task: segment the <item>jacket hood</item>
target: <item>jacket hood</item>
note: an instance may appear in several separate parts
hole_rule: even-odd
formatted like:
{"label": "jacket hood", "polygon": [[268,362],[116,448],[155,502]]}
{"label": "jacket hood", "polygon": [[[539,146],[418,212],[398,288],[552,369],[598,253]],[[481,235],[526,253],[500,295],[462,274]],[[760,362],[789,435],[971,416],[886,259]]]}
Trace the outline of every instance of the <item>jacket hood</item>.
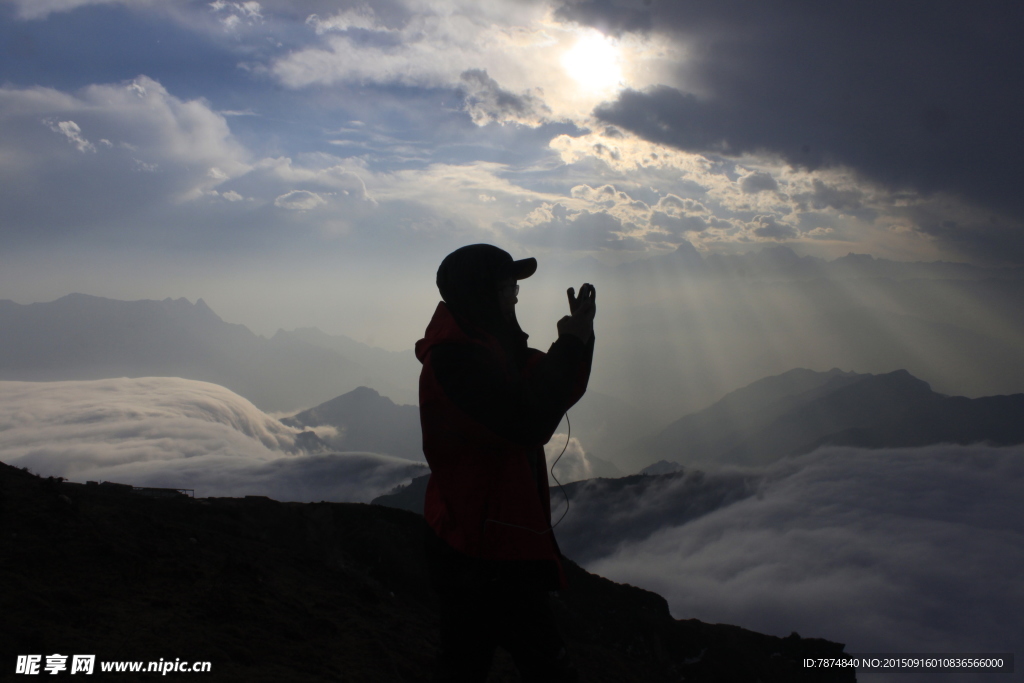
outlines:
{"label": "jacket hood", "polygon": [[[503,345],[498,338],[463,317],[455,314],[444,301],[438,303],[431,320],[426,329],[424,337],[415,343],[415,354],[421,363],[425,361],[426,355],[433,346],[443,343],[475,344],[488,348],[499,348]],[[519,330],[516,346],[526,350],[527,334]]]}

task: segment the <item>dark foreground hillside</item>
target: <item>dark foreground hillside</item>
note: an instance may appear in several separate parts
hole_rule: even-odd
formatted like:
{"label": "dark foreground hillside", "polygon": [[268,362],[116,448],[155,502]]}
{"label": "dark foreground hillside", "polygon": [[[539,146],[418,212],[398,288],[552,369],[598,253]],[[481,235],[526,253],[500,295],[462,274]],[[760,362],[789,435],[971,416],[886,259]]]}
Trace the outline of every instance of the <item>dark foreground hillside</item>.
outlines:
{"label": "dark foreground hillside", "polygon": [[[81,654],[95,654],[98,662],[117,660],[211,661],[211,673],[168,673],[169,678],[215,681],[426,681],[438,640],[436,603],[426,583],[421,548],[424,520],[411,512],[373,505],[280,503],[264,498],[218,499],[156,498],[115,485],[84,485],[43,478],[0,464],[0,678],[13,674],[17,655]],[[852,669],[832,669],[811,678],[801,664],[803,657],[838,656],[843,646],[816,638],[766,636],[732,626],[673,619],[660,595],[591,575],[569,561],[567,568],[572,586],[555,600],[555,612],[585,681],[753,681],[854,680]],[[490,681],[518,681],[510,660],[499,652]],[[88,680],[152,680],[159,674],[101,674],[98,670]]]}

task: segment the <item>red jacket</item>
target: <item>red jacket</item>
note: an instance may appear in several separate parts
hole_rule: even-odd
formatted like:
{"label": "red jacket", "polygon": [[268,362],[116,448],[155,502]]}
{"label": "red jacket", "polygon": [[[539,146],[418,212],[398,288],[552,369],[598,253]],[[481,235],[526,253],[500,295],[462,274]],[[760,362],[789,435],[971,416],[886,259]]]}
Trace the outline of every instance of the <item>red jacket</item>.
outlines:
{"label": "red jacket", "polygon": [[431,468],[424,508],[425,518],[438,536],[464,555],[490,560],[538,560],[555,562],[559,587],[566,587],[558,546],[552,533],[547,469],[543,447],[548,442],[566,410],[577,402],[587,388],[593,352],[593,337],[587,345],[571,335],[561,336],[546,353],[530,348],[518,362],[512,362],[497,338],[463,320],[458,320],[442,301],[414,351],[422,364],[419,394],[424,454]]}

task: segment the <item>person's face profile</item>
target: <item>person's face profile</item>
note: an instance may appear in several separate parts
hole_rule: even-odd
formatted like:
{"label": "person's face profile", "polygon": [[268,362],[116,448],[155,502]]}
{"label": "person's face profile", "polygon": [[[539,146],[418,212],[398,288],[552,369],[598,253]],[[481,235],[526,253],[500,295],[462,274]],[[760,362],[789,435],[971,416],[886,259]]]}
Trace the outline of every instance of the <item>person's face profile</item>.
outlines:
{"label": "person's face profile", "polygon": [[498,282],[498,294],[499,306],[502,313],[507,314],[514,312],[514,308],[518,301],[517,295],[518,291],[518,285],[516,279],[510,277]]}

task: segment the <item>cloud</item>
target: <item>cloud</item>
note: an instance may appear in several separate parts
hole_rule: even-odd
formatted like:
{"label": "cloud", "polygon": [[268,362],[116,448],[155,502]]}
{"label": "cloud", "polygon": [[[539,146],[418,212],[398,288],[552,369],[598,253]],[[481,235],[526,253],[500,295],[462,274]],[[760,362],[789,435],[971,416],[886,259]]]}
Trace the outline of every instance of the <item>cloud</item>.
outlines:
{"label": "cloud", "polygon": [[464,92],[465,106],[474,123],[481,125],[493,122],[502,123],[511,122],[535,127],[540,125],[551,116],[551,110],[538,96],[528,93],[517,95],[503,88],[482,69],[471,69],[463,72],[460,77],[461,85]]}
{"label": "cloud", "polygon": [[551,439],[545,446],[545,453],[548,470],[554,465],[554,476],[561,484],[588,479],[593,476],[593,468],[579,440],[575,437],[570,437],[566,434],[559,433],[553,435]]}
{"label": "cloud", "polygon": [[[366,6],[343,9],[331,15],[315,14],[306,19],[318,39],[275,58],[262,69],[288,88],[303,88],[313,85],[371,84],[470,91],[466,110],[478,121],[491,121],[496,98],[503,100],[498,111],[508,115],[510,99],[529,100],[530,115],[522,117],[513,103],[511,112],[534,125],[535,118],[554,120],[587,118],[592,107],[613,93],[618,86],[598,88],[573,78],[563,64],[564,58],[574,47],[588,40],[608,43],[615,56],[611,61],[623,65],[623,79],[642,88],[660,73],[659,66],[672,47],[637,37],[621,37],[611,42],[599,33],[574,23],[553,21],[548,2],[467,2],[460,0],[407,3],[400,12]],[[490,80],[482,95],[477,84],[465,84],[463,74],[485,72]]]}
{"label": "cloud", "polygon": [[[96,151],[96,147],[82,136],[80,127],[73,121],[64,121],[58,122],[51,120],[44,121],[53,131],[63,135],[81,152]],[[109,141],[106,146],[110,146]]]}
{"label": "cloud", "polygon": [[740,189],[745,194],[755,194],[761,192],[778,190],[778,184],[770,174],[762,172],[755,172],[743,177],[740,181]]}
{"label": "cloud", "polygon": [[304,190],[294,190],[277,197],[274,201],[274,205],[279,207],[291,210],[309,210],[326,203],[326,200],[316,193]]}
{"label": "cloud", "polygon": [[38,19],[43,18],[54,12],[65,12],[82,6],[102,4],[124,3],[128,0],[10,0],[17,6],[19,19]]}
{"label": "cloud", "polygon": [[237,2],[225,0],[215,0],[207,5],[209,10],[217,15],[219,20],[225,29],[230,31],[236,28],[243,22],[255,24],[263,21],[262,9],[260,3],[253,0]]}
{"label": "cloud", "polygon": [[[612,556],[628,543],[641,543],[664,528],[675,528],[755,494],[762,483],[762,474],[733,471],[706,473],[695,470],[671,476],[651,476],[614,479],[595,479],[584,482],[574,491],[568,512],[559,527],[558,540],[567,557],[585,565]],[[566,508],[559,493],[552,493],[553,517],[560,517]]]}
{"label": "cloud", "polygon": [[[201,100],[182,100],[172,95],[158,82],[142,75],[130,81],[114,84],[91,85],[71,95],[49,87],[0,87],[0,205],[4,205],[7,237],[22,232],[38,240],[53,231],[79,231],[98,225],[107,229],[142,212],[158,213],[161,209],[202,197],[227,180],[245,173],[249,167],[249,153],[233,138],[225,120]],[[61,202],[39,202],[40,195],[60,195]],[[132,221],[132,231],[138,233],[138,224]]]}
{"label": "cloud", "polygon": [[229,390],[216,384],[176,378],[153,378],[37,383],[0,381],[0,460],[48,476],[63,476],[74,481],[106,480],[137,485],[195,489],[198,496],[267,495],[279,500],[326,500],[365,502],[420,473],[424,467],[396,458],[368,453],[303,454],[294,447],[297,430],[284,425]]}
{"label": "cloud", "polygon": [[663,228],[670,235],[677,238],[681,237],[685,233],[697,233],[705,231],[708,226],[707,222],[700,216],[696,216],[690,215],[686,216],[676,217],[660,212],[654,212],[650,222],[652,226]]}
{"label": "cloud", "polygon": [[703,154],[686,152],[649,141],[632,134],[625,134],[613,127],[606,127],[600,132],[590,132],[579,135],[560,134],[552,139],[549,144],[565,164],[574,164],[592,157],[600,159],[613,170],[624,172],[650,168],[661,168],[686,171],[700,177],[711,170],[712,164]]}
{"label": "cloud", "polygon": [[530,213],[521,227],[504,226],[505,235],[524,245],[533,245],[551,248],[586,251],[601,250],[631,250],[642,251],[646,249],[646,245],[639,237],[628,234],[637,227],[624,225],[621,220],[605,210],[594,211],[570,209],[561,203],[546,204]]}
{"label": "cloud", "polygon": [[678,217],[684,214],[705,214],[709,211],[703,204],[696,200],[687,198],[685,199],[670,193],[659,198],[658,202],[653,207],[655,210],[673,217]]}
{"label": "cloud", "polygon": [[775,240],[784,240],[798,237],[798,231],[790,225],[778,221],[774,216],[768,215],[757,215],[750,224],[751,231],[759,238]]}
{"label": "cloud", "polygon": [[857,187],[843,188],[829,185],[816,177],[813,181],[813,192],[794,195],[794,199],[807,202],[815,209],[832,208],[845,213],[852,213],[862,209],[865,193]]}
{"label": "cloud", "polygon": [[[1016,85],[1024,79],[1024,47],[1018,39],[1021,17],[1020,9],[1004,2],[972,7],[949,0],[933,4],[927,16],[904,4],[886,4],[868,15],[852,0],[814,8],[741,7],[736,2],[653,3],[641,8],[616,0],[566,1],[555,15],[613,32],[639,31],[668,40],[678,48],[672,75],[653,87],[624,90],[614,101],[600,105],[594,113],[602,122],[681,150],[738,158],[744,155],[777,156],[798,169],[846,167],[894,192],[912,190],[927,197],[940,192],[1019,226],[1011,254],[1005,255],[1006,239],[988,245],[988,233],[999,230],[977,223],[951,232],[993,258],[1024,260],[1024,198],[1019,191],[1024,140],[1017,132],[1021,95]],[[958,36],[955,41],[940,40],[938,36]]]}
{"label": "cloud", "polygon": [[370,6],[365,5],[357,7],[345,9],[325,19],[316,14],[309,15],[305,23],[313,27],[318,36],[333,31],[344,32],[354,29],[359,29],[367,31],[388,31],[387,27],[381,23]]}
{"label": "cloud", "polygon": [[[778,636],[794,631],[845,643],[848,652],[1007,652],[1015,649],[1024,596],[1018,570],[1024,560],[1024,519],[1018,514],[1020,489],[1024,482],[1024,453],[1019,447],[937,446],[918,449],[886,450],[825,449],[760,470],[745,471],[759,480],[754,495],[738,496],[701,516],[657,530],[642,539],[627,540],[603,558],[586,564],[588,569],[615,580],[645,587],[666,597],[674,617],[735,624]],[[566,520],[582,530],[600,528],[602,536],[623,537],[615,512],[603,512],[594,505],[575,504]],[[680,506],[686,498],[677,484],[650,489],[625,513],[633,518],[655,517],[663,506]]]}

